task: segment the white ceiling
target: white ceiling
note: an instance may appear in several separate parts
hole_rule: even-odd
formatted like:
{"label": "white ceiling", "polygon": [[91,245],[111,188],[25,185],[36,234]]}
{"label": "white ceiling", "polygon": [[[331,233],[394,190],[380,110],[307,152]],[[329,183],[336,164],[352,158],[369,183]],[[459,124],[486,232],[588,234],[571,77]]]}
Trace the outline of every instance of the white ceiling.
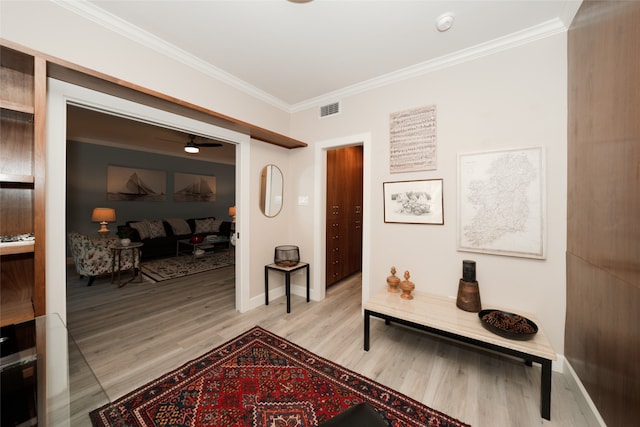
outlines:
{"label": "white ceiling", "polygon": [[[90,0],[83,2],[58,0],[60,4],[138,42],[181,60],[252,95],[290,112],[337,101],[344,96],[417,75],[454,63],[567,30],[582,0],[418,1],[345,1],[317,0],[305,3],[298,3],[285,0],[196,0]],[[455,18],[452,28],[446,32],[436,30],[436,18],[445,13],[453,13]]]}
{"label": "white ceiling", "polygon": [[[194,0],[91,0],[82,11],[105,25],[140,42],[199,64],[250,90],[260,92],[274,101],[291,107],[376,79],[389,78],[391,74],[417,67],[475,47],[481,50],[486,43],[500,43],[504,37],[527,37],[521,31],[542,32],[569,25],[580,3],[575,0],[423,1],[343,1],[317,0],[306,3],[296,3],[285,0],[234,0],[230,1]],[[455,21],[450,31],[441,33],[435,27],[436,18],[447,11],[455,14]]]}

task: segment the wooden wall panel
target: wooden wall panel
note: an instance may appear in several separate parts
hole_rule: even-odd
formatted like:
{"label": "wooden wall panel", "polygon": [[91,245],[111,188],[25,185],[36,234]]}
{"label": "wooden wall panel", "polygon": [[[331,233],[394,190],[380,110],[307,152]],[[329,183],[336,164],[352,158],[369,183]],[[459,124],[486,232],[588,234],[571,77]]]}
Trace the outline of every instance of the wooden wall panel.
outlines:
{"label": "wooden wall panel", "polygon": [[6,110],[0,110],[0,142],[1,146],[0,155],[0,174],[13,175],[33,175],[33,124],[22,118],[16,117],[22,114]]}
{"label": "wooden wall panel", "polygon": [[640,389],[640,341],[638,330],[640,323],[640,311],[637,306],[640,299],[640,288],[631,286],[608,273],[604,270],[586,262],[578,257],[568,254],[567,260],[568,281],[574,284],[568,287],[567,299],[570,303],[567,312],[567,333],[565,337],[565,347],[572,352],[565,354],[609,426],[633,425],[632,420],[640,419],[639,393]]}
{"label": "wooden wall panel", "polygon": [[45,191],[46,179],[46,109],[47,91],[46,60],[37,56],[34,61],[34,147],[33,170],[34,180],[33,213],[34,233],[37,238],[34,245],[34,281],[33,304],[36,317],[46,315],[46,195]]}
{"label": "wooden wall panel", "polygon": [[608,425],[633,425],[640,417],[640,333],[638,329],[640,322],[640,56],[640,2],[584,1],[568,33],[568,144],[567,313],[565,333],[565,355],[575,370]]}
{"label": "wooden wall panel", "polygon": [[626,281],[640,287],[640,155],[640,2],[584,2],[569,32],[569,70],[568,233],[568,250],[593,263]]}
{"label": "wooden wall panel", "polygon": [[33,216],[32,212],[33,204],[33,195],[29,189],[25,189],[25,186],[21,184],[8,184],[2,183],[0,186],[0,204],[2,208],[0,211],[0,235],[7,235],[28,233],[33,231]]}
{"label": "wooden wall panel", "polygon": [[2,256],[0,263],[0,283],[2,283],[2,290],[0,294],[0,325],[5,325],[24,321],[33,317],[34,311],[32,303],[33,291],[32,282],[33,284],[34,259],[31,254],[13,254]]}
{"label": "wooden wall panel", "polygon": [[25,282],[32,282],[33,270],[33,257],[29,254],[16,254],[3,257],[0,267],[0,279],[3,283],[2,291],[0,298],[1,302],[9,302],[23,300],[31,300],[32,294],[32,289],[21,285]]}

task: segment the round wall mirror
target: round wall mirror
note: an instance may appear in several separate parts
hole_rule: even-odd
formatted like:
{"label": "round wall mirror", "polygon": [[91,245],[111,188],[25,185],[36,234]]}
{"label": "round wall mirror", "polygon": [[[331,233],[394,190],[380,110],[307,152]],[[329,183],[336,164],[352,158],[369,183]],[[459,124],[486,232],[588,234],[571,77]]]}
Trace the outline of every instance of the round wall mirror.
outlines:
{"label": "round wall mirror", "polygon": [[283,200],[283,176],[281,170],[275,165],[269,164],[264,167],[261,172],[260,206],[264,215],[268,217],[274,217],[281,211]]}

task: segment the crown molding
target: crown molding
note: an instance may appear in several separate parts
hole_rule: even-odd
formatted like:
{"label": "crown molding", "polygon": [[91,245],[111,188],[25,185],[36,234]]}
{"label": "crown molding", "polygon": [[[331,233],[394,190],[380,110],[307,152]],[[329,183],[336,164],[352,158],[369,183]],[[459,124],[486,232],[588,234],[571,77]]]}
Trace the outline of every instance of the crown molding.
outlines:
{"label": "crown molding", "polygon": [[336,91],[319,96],[291,106],[289,111],[292,113],[319,106],[374,89],[424,75],[439,70],[496,53],[510,49],[567,31],[567,28],[559,18],[555,18],[529,28],[443,56],[355,84]]}
{"label": "crown molding", "polygon": [[289,112],[290,108],[289,104],[222,70],[173,45],[134,25],[88,2],[73,0],[50,0],[54,3],[80,16],[106,28],[139,44],[156,51],[165,56],[223,82],[245,93],[261,100],[275,107]]}
{"label": "crown molding", "polygon": [[108,12],[88,2],[69,0],[51,0],[52,2],[127,38],[188,66],[286,112],[293,113],[320,106],[347,97],[423,75],[462,63],[510,49],[567,31],[567,27],[560,18],[555,18],[526,29],[446,55],[377,77],[294,104],[289,104],[222,70]]}

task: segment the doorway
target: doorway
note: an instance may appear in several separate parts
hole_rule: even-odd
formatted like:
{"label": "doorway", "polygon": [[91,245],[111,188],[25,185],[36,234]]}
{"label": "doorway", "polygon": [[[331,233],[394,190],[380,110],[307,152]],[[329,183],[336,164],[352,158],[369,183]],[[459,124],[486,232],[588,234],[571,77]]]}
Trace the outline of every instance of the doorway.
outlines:
{"label": "doorway", "polygon": [[[65,223],[66,213],[65,199],[66,179],[66,113],[68,104],[72,104],[118,114],[124,117],[135,118],[168,127],[223,140],[236,144],[236,202],[239,207],[248,204],[250,179],[248,163],[250,151],[249,136],[197,120],[165,111],[96,91],[49,78],[48,82],[47,119],[47,180],[45,184],[47,195],[46,237],[47,313],[58,313],[66,323],[66,294],[64,285],[66,281],[66,243],[65,228],[59,225]],[[239,241],[236,247],[237,256],[236,269],[236,311],[246,311],[249,299],[248,265],[242,262],[248,255],[248,248]],[[240,208],[236,226],[249,226],[247,217]],[[242,235],[248,237],[248,229]]]}
{"label": "doorway", "polygon": [[325,286],[330,287],[348,276],[362,271],[363,177],[363,145],[344,147],[327,150],[326,172],[326,261]]}

